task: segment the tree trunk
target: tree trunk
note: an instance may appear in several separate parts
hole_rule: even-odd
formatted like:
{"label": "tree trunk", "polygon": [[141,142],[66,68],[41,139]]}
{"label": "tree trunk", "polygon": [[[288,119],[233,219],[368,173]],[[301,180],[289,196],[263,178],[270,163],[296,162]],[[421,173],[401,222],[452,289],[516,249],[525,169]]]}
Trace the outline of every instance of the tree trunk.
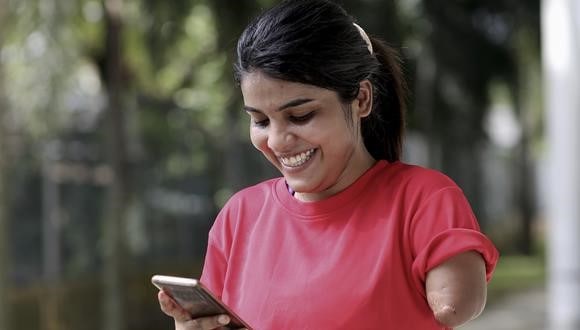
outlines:
{"label": "tree trunk", "polygon": [[[243,161],[245,157],[242,145],[240,127],[239,123],[241,114],[240,97],[233,96],[227,105],[226,114],[224,144],[220,146],[222,149],[222,159],[223,173],[222,178],[226,178],[221,186],[235,191],[247,183],[247,175]],[[234,59],[233,55],[237,39],[252,16],[257,12],[255,1],[239,0],[235,1],[227,0],[212,0],[210,4],[216,17],[217,30],[220,31],[218,38],[218,43],[219,51],[228,54],[228,63],[232,64]],[[230,80],[233,89],[232,69],[230,64],[224,72],[222,79],[226,79]],[[239,93],[233,93],[233,95],[239,95]]]}
{"label": "tree trunk", "polygon": [[518,88],[515,92],[516,107],[522,131],[521,139],[516,158],[516,167],[518,175],[517,203],[519,210],[521,222],[521,227],[518,251],[529,256],[533,251],[533,223],[535,212],[535,174],[533,170],[531,152],[533,142],[534,112],[540,101],[537,95],[541,94],[539,74],[535,68],[539,67],[539,59],[534,49],[533,38],[525,28],[520,28],[517,34],[518,45],[515,47],[517,63],[518,78]]}
{"label": "tree trunk", "polygon": [[[0,330],[5,330],[9,329],[9,321],[10,309],[8,288],[9,256],[8,226],[9,216],[8,208],[9,204],[7,183],[8,173],[7,175],[8,167],[7,160],[10,159],[7,154],[7,134],[6,130],[8,117],[8,107],[4,87],[4,80],[2,64],[0,60]],[[0,0],[0,51],[4,43],[2,39],[5,34],[5,30],[6,26],[5,22],[7,5],[4,0]]]}
{"label": "tree trunk", "polygon": [[7,110],[5,105],[2,87],[2,81],[3,77],[0,67],[0,330],[9,329],[8,317],[10,314],[8,296],[9,296],[8,289],[9,255],[9,238],[8,229],[9,214],[8,210],[9,202],[7,192],[7,174],[8,168],[7,160],[10,159],[6,156],[7,150],[5,123]]}
{"label": "tree trunk", "polygon": [[431,49],[429,45],[425,44],[417,60],[417,66],[415,82],[415,100],[413,112],[416,117],[417,127],[425,136],[427,147],[427,155],[424,155],[427,163],[422,165],[437,169],[441,169],[441,164],[440,137],[438,133],[434,112],[435,112],[435,103],[437,80],[437,74],[438,68]]}
{"label": "tree trunk", "polygon": [[[60,318],[61,304],[61,280],[62,276],[60,212],[60,198],[59,183],[55,181],[51,172],[57,155],[53,154],[55,151],[50,142],[43,145],[41,170],[42,176],[42,258],[43,284],[44,288],[42,297],[39,302],[41,329],[48,330],[64,330],[65,326]],[[59,5],[56,0],[44,0],[38,3],[39,13],[43,26],[55,42],[55,49],[59,42],[58,31],[63,19]],[[54,134],[56,126],[54,120],[50,114],[57,106],[57,95],[60,75],[56,72],[51,73],[50,95],[45,105],[46,113],[45,123],[49,133]],[[50,48],[46,57],[48,62],[57,55]],[[61,0],[60,5],[64,5]]]}
{"label": "tree trunk", "polygon": [[105,63],[104,80],[108,98],[108,106],[106,114],[105,127],[106,143],[108,162],[112,169],[113,177],[107,193],[105,217],[103,221],[103,305],[103,322],[102,329],[107,330],[122,330],[125,326],[125,305],[124,301],[125,293],[123,282],[124,274],[123,264],[126,259],[126,251],[123,236],[125,228],[125,223],[130,197],[129,163],[126,133],[125,113],[123,105],[124,88],[122,72],[123,68],[122,61],[122,0],[104,0],[106,22]]}
{"label": "tree trunk", "polygon": [[60,305],[60,289],[61,259],[60,244],[61,240],[60,215],[60,194],[59,183],[55,181],[52,174],[56,161],[57,155],[51,154],[54,150],[49,143],[44,146],[44,153],[42,157],[42,175],[43,179],[42,186],[43,227],[42,231],[43,237],[42,243],[44,283],[45,289],[44,298],[40,300],[40,306],[42,325],[42,329],[49,330],[62,330],[64,326],[60,321],[59,315]]}
{"label": "tree trunk", "polygon": [[9,214],[8,210],[9,202],[7,192],[7,174],[8,168],[7,160],[10,159],[6,156],[7,150],[5,125],[7,110],[4,100],[2,81],[3,77],[2,72],[0,67],[0,330],[5,329],[9,329],[8,324],[9,307],[8,296],[8,278],[7,274],[9,271],[9,240],[8,229]]}

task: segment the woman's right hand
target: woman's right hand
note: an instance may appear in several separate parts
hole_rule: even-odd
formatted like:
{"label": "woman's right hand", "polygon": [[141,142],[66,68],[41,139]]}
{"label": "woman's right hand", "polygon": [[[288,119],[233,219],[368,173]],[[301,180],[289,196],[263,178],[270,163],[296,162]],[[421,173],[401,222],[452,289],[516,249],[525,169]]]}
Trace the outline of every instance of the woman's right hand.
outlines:
{"label": "woman's right hand", "polygon": [[178,304],[163,291],[159,291],[158,296],[159,303],[162,311],[169,316],[174,318],[175,322],[175,330],[203,330],[220,329],[225,325],[229,323],[230,319],[228,315],[218,315],[192,319],[189,313]]}

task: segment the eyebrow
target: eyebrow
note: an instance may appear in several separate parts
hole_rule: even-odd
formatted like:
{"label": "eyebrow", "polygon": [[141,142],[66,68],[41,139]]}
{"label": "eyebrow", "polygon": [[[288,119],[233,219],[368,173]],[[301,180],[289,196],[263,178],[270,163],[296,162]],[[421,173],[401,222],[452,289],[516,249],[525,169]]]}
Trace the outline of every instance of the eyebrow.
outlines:
{"label": "eyebrow", "polygon": [[[314,101],[314,99],[303,98],[299,98],[288,102],[278,108],[277,111],[281,111],[286,109],[288,108],[295,107]],[[246,111],[251,112],[261,112],[261,111],[255,108],[247,106],[244,105],[243,109]]]}

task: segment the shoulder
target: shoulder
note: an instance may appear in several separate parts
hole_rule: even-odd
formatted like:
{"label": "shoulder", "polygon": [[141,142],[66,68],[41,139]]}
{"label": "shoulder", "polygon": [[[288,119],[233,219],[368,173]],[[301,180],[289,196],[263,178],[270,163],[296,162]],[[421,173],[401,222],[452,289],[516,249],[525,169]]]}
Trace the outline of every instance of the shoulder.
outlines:
{"label": "shoulder", "polygon": [[237,204],[254,203],[262,203],[266,197],[267,198],[272,195],[272,191],[276,188],[276,186],[282,178],[273,178],[245,188],[233,194],[227,202],[224,207],[230,207]]}
{"label": "shoulder", "polygon": [[264,181],[252,186],[247,187],[237,192],[230,197],[222,208],[219,213],[218,218],[229,217],[238,217],[249,216],[261,210],[266,205],[271,204],[276,186],[283,183],[283,178],[275,178]]}
{"label": "shoulder", "polygon": [[395,162],[386,168],[385,173],[385,178],[388,178],[389,184],[408,191],[415,192],[421,191],[427,193],[432,193],[449,188],[454,189],[459,189],[456,183],[446,175],[439,171],[416,165],[407,164],[402,162]]}
{"label": "shoulder", "polygon": [[228,237],[241,230],[242,232],[253,225],[263,209],[272,206],[273,192],[276,186],[282,178],[274,178],[243,189],[232,195],[221,209],[218,214],[213,224],[210,235],[223,235],[227,234]]}

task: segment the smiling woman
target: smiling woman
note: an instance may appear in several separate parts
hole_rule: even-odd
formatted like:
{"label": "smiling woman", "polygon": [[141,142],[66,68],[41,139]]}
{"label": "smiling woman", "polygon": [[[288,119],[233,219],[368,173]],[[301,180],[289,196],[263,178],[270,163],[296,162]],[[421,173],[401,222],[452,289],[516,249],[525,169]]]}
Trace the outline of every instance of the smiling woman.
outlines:
{"label": "smiling woman", "polygon": [[250,133],[252,143],[283,175],[288,185],[296,192],[295,197],[304,201],[322,200],[341,191],[350,185],[376,162],[365,147],[359,129],[361,119],[370,114],[372,91],[368,80],[362,83],[356,98],[347,105],[349,109],[346,120],[342,110],[343,104],[335,91],[305,84],[275,79],[257,71],[246,75],[241,84],[246,110],[250,114],[252,123]]}
{"label": "smiling woman", "polygon": [[[449,329],[471,320],[483,310],[486,297],[486,281],[490,280],[498,258],[497,250],[481,232],[469,204],[455,183],[439,172],[400,162],[405,107],[405,85],[395,51],[377,39],[367,35],[341,7],[327,0],[294,0],[282,2],[258,17],[245,29],[238,42],[235,76],[243,94],[244,108],[250,118],[250,137],[253,144],[283,176],[242,190],[232,197],[219,214],[209,234],[209,243],[201,281],[219,298],[256,329]],[[162,291],[159,296],[162,309],[176,320],[176,329],[212,329],[221,327],[218,315],[193,320]]]}

